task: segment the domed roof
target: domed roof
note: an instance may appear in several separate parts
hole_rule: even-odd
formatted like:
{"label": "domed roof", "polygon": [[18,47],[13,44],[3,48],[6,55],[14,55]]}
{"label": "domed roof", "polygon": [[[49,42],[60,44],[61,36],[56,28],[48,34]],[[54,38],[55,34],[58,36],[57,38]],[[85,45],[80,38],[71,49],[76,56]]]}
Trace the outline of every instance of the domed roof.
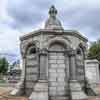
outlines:
{"label": "domed roof", "polygon": [[56,18],[57,12],[56,8],[53,6],[51,6],[49,10],[49,18],[47,20],[45,24],[45,29],[58,30],[62,30],[63,29],[60,21]]}

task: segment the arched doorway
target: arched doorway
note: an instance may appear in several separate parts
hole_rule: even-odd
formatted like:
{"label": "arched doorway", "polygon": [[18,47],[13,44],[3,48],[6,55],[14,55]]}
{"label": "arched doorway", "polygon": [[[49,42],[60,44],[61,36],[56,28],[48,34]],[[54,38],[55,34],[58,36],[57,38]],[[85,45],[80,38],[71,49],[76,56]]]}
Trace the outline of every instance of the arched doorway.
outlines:
{"label": "arched doorway", "polygon": [[34,86],[38,79],[39,70],[38,59],[38,55],[36,46],[33,44],[29,44],[26,50],[26,56],[25,71],[25,94],[28,96],[32,93],[33,89]]}
{"label": "arched doorway", "polygon": [[[66,57],[67,58],[65,54],[66,47],[67,46],[60,42],[56,42],[52,43],[49,47],[49,51],[48,62],[48,78],[49,84],[48,82],[49,86],[49,92],[50,98],[54,97],[65,96],[67,95],[68,89],[68,83],[67,85],[68,81],[67,73],[66,69],[67,71],[67,65],[68,65],[66,61]],[[68,59],[67,60],[68,62]]]}

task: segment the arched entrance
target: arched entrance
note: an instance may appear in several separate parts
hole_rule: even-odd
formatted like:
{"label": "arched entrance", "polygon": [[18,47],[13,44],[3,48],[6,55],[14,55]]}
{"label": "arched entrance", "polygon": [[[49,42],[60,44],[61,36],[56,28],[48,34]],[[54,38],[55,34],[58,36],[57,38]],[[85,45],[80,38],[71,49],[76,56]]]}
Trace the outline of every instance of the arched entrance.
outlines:
{"label": "arched entrance", "polygon": [[49,86],[49,94],[51,98],[54,97],[64,96],[67,95],[68,89],[68,83],[67,85],[68,81],[68,78],[67,73],[68,75],[67,71],[68,73],[67,69],[68,71],[67,67],[70,65],[66,62],[68,62],[68,58],[66,54],[65,53],[66,47],[63,43],[57,42],[52,43],[49,47],[49,51],[48,62],[48,78],[49,84],[48,82]]}
{"label": "arched entrance", "polygon": [[34,86],[38,79],[39,70],[38,59],[37,49],[35,45],[36,44],[29,44],[26,50],[26,54],[25,69],[25,87],[24,85],[25,89],[25,94],[28,96],[32,93],[33,89]]}

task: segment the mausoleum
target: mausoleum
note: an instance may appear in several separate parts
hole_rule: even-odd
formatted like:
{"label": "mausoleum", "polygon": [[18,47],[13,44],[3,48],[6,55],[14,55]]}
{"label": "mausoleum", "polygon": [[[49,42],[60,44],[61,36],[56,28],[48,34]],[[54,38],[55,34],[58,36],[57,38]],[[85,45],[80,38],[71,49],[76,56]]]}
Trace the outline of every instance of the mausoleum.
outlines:
{"label": "mausoleum", "polygon": [[57,14],[58,12],[54,6],[51,6],[51,7],[48,12],[49,16],[45,23],[44,29],[40,29],[36,31],[26,34],[20,38],[21,42],[20,46],[23,63],[23,69],[21,81],[19,86],[20,86],[16,93],[17,95],[22,94],[24,94],[29,97],[29,100],[87,100],[87,95],[85,91],[86,86],[85,71],[84,61],[86,57],[86,52],[87,44],[88,40],[77,31],[75,30],[65,30],[61,23],[61,21],[57,18]]}

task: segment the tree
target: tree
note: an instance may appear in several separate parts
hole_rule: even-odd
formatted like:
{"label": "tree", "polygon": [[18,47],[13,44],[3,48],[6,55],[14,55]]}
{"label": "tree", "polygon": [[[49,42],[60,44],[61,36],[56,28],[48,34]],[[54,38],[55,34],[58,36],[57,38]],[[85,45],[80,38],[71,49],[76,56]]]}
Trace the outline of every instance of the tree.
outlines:
{"label": "tree", "polygon": [[5,74],[7,72],[9,63],[8,63],[7,59],[3,57],[4,58],[0,58],[0,74]]}
{"label": "tree", "polygon": [[96,42],[92,43],[92,44],[89,49],[88,57],[91,59],[98,59],[96,60],[100,61],[100,42]]}

